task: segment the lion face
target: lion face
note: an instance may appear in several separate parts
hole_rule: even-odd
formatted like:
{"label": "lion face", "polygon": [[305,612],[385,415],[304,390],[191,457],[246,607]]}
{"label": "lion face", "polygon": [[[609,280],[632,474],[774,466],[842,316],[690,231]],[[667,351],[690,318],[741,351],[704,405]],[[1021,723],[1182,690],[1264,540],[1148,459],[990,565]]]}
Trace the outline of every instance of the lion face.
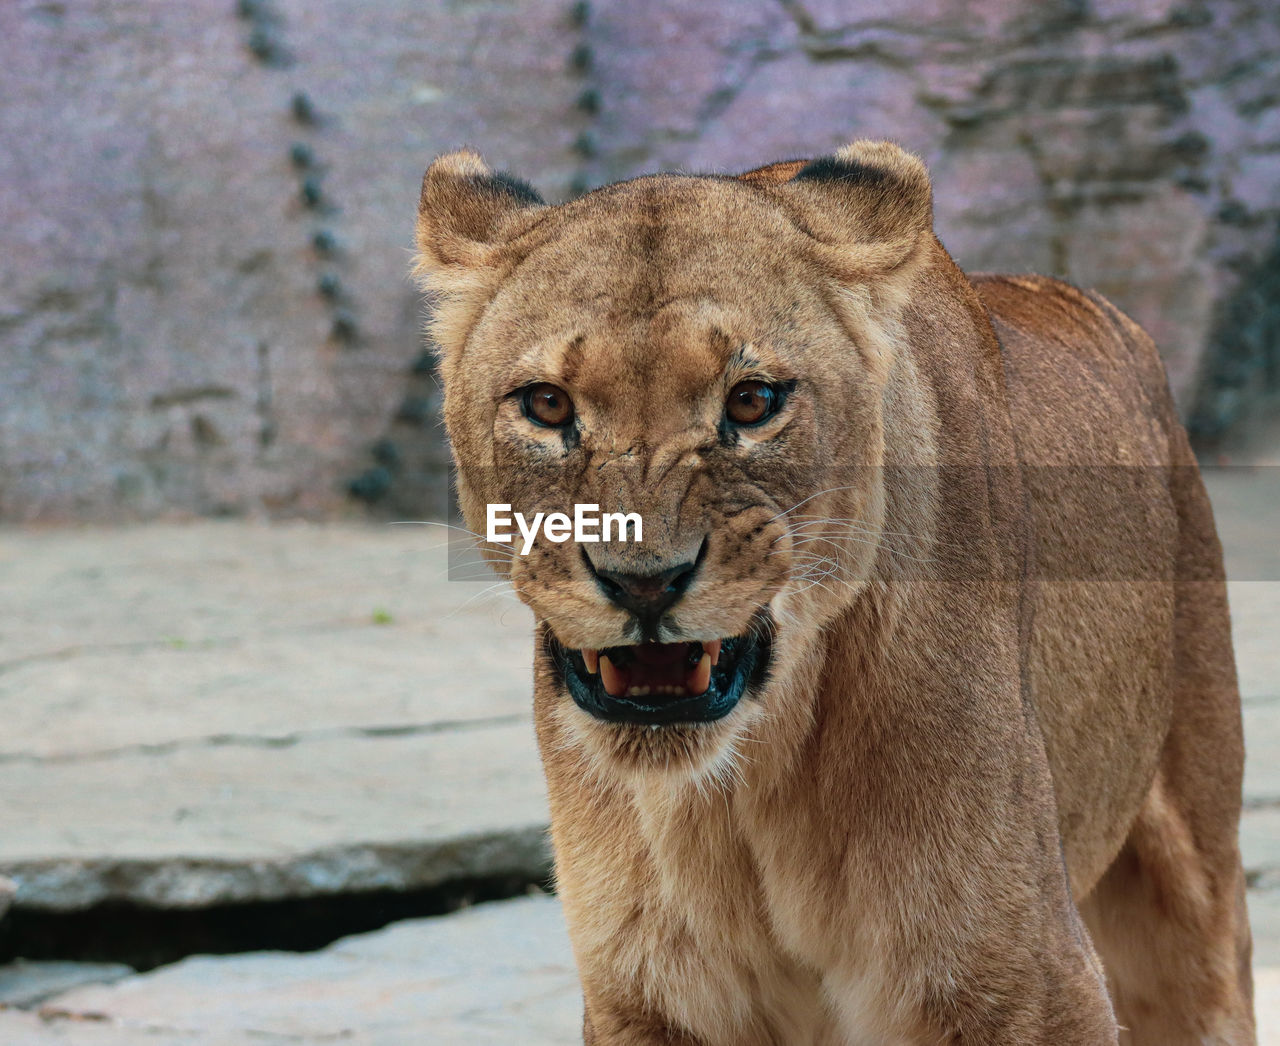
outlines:
{"label": "lion face", "polygon": [[484,534],[490,505],[507,505],[528,520],[586,505],[603,513],[638,514],[642,540],[556,541],[544,531],[527,548],[490,544],[484,552],[541,622],[546,672],[563,699],[556,711],[576,738],[610,760],[639,768],[706,763],[761,713],[822,622],[852,600],[871,572],[884,515],[882,400],[893,363],[903,280],[915,244],[928,228],[927,178],[921,214],[918,162],[892,147],[864,145],[858,155],[762,170],[739,179],[660,176],[609,187],[562,207],[545,207],[526,185],[489,171],[472,153],[437,160],[425,177],[419,224],[420,268],[439,297],[434,331],[442,350],[446,422],[457,466],[460,501],[470,529]]}

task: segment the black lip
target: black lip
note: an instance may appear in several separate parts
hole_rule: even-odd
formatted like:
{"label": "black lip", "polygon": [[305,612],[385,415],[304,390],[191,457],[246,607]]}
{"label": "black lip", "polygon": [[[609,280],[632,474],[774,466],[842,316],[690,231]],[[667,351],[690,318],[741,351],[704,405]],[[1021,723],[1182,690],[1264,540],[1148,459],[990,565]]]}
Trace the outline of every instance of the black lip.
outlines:
{"label": "black lip", "polygon": [[703,695],[652,701],[638,697],[613,697],[606,692],[598,674],[588,674],[579,651],[568,649],[549,636],[553,665],[574,702],[593,717],[609,723],[640,725],[663,725],[711,722],[727,716],[749,690],[758,694],[766,682],[771,653],[772,623],[766,611],[762,611],[743,635],[723,639],[719,663],[713,668],[709,689]]}

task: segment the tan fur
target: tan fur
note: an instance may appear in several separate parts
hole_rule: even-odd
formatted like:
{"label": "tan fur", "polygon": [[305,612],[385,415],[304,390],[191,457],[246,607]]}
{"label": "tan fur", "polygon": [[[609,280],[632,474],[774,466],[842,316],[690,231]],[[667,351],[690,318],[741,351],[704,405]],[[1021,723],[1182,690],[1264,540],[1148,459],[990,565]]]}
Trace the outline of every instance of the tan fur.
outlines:
{"label": "tan fur", "polygon": [[[769,683],[716,723],[651,729],[592,720],[561,689],[545,643],[597,648],[622,643],[628,617],[594,587],[575,545],[540,541],[527,558],[487,552],[539,619],[534,712],[550,795],[558,881],[583,983],[587,1043],[746,1046],[773,1044],[1241,1044],[1253,1042],[1248,931],[1236,841],[1243,747],[1220,556],[1207,502],[1151,340],[1103,299],[1042,277],[964,277],[932,234],[929,180],[919,160],[886,143],[855,142],[819,171],[795,160],[732,178],[645,177],[551,208],[496,180],[474,153],[443,157],[427,173],[418,217],[419,273],[438,296],[435,324],[462,506],[472,528],[483,531],[486,502],[509,502],[525,513],[585,500],[644,514],[645,543],[601,549],[624,568],[678,561],[708,535],[706,562],[670,615],[664,642],[739,635],[766,605],[776,621]],[[746,371],[797,382],[787,411],[734,442],[718,431],[727,388]],[[575,443],[524,420],[511,393],[536,380],[559,384],[573,397],[581,429]]]}

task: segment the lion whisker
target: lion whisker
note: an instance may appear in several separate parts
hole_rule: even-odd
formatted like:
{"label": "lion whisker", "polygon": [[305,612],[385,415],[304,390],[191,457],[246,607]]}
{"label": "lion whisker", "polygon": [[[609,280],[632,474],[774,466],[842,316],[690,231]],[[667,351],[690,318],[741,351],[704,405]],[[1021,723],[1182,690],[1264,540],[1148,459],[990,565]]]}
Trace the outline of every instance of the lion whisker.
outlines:
{"label": "lion whisker", "polygon": [[[893,555],[919,563],[933,563],[937,561],[933,558],[915,556],[885,543],[845,534],[840,536],[845,540],[868,545],[881,549]],[[797,545],[818,541],[838,546],[839,542],[834,537],[807,535]]]}
{"label": "lion whisker", "polygon": [[800,528],[811,526],[823,521],[832,523],[849,525],[868,533],[877,533],[887,536],[927,541],[944,546],[956,548],[962,547],[959,543],[943,541],[931,535],[870,527],[865,520],[836,517],[828,517],[801,515],[795,518],[808,521],[806,522],[788,526],[787,529],[793,531]]}
{"label": "lion whisker", "polygon": [[786,515],[802,505],[824,494],[832,493],[845,490],[862,489],[857,485],[843,485],[821,490],[812,494],[772,517],[765,522],[771,522],[781,516]]}
{"label": "lion whisker", "polygon": [[483,542],[486,540],[485,536],[467,528],[439,521],[411,520],[400,520],[398,521],[389,521],[386,526],[402,526],[406,525],[421,526],[432,526],[439,527],[469,535]]}
{"label": "lion whisker", "polygon": [[474,594],[445,615],[446,620],[460,612],[478,599],[485,598],[505,598],[516,599],[511,593],[496,591],[510,584],[506,581],[499,581]]}

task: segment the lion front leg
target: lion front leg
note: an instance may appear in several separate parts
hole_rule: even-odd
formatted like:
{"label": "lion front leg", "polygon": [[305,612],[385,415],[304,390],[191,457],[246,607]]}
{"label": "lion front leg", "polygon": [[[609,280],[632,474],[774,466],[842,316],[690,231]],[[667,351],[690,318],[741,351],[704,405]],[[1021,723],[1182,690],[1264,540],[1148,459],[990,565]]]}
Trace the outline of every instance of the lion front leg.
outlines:
{"label": "lion front leg", "polygon": [[[918,1046],[1116,1046],[1119,1031],[1100,968],[1078,920],[1050,939],[1039,955],[1028,955],[1024,946],[1027,926],[1009,927],[1004,933],[992,935],[991,948],[970,954],[966,960],[930,962],[926,970],[895,963],[896,986],[869,985],[864,976],[826,976],[824,987],[838,1018],[839,1036],[831,1041],[843,1044],[888,1043]],[[942,942],[955,929],[939,924],[932,929],[939,942],[934,959],[946,950]],[[1006,954],[998,951],[1000,937],[1011,943]]]}
{"label": "lion front leg", "polygon": [[1030,964],[990,971],[968,971],[968,984],[934,984],[932,1001],[926,1005],[929,1026],[936,1036],[920,1041],[959,1046],[1113,1046],[1118,1042],[1119,1030],[1099,964],[1077,917]]}
{"label": "lion front leg", "polygon": [[[894,722],[856,721],[857,707],[850,701],[826,717],[824,740],[878,790],[850,789],[851,801],[841,806],[841,837],[852,843],[828,852],[839,873],[811,856],[785,864],[787,851],[781,847],[771,863],[786,870],[768,883],[774,910],[795,913],[782,902],[800,888],[816,902],[828,898],[825,918],[801,914],[787,925],[787,942],[823,970],[824,992],[838,1011],[842,1042],[969,1046],[1115,1046],[1119,1033],[1102,966],[1071,894],[1048,765],[1035,720],[1019,712],[1020,694],[1012,687],[990,689],[981,704],[960,688],[933,687],[933,707],[945,709],[948,746],[916,742],[937,733],[930,708],[887,698]],[[782,806],[772,834],[786,839],[785,810]],[[828,883],[837,877],[844,886],[833,906]]]}
{"label": "lion front leg", "polygon": [[983,873],[958,860],[945,870],[935,866],[930,880],[901,890],[911,907],[879,923],[882,954],[873,959],[848,953],[852,975],[841,984],[825,976],[826,993],[838,1011],[843,1043],[905,1043],[933,1046],[1117,1046],[1120,1033],[1102,965],[1069,890],[1055,833],[1046,833],[1024,853],[1021,868],[1007,864],[975,891],[970,884]]}

